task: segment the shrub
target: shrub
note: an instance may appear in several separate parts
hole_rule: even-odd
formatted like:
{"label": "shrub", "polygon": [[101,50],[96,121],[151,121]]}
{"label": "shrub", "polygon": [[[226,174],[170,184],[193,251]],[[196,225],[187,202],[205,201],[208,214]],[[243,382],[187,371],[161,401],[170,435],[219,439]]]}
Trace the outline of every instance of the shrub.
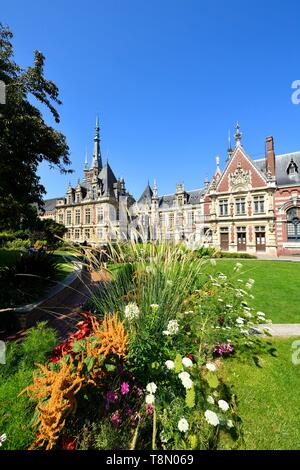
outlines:
{"label": "shrub", "polygon": [[20,250],[28,249],[31,245],[31,242],[28,238],[27,240],[19,238],[17,238],[11,241],[7,241],[7,244],[6,242],[5,246],[7,249]]}
{"label": "shrub", "polygon": [[230,252],[220,252],[220,257],[223,258],[229,258],[252,259],[256,259],[257,257],[248,253]]}

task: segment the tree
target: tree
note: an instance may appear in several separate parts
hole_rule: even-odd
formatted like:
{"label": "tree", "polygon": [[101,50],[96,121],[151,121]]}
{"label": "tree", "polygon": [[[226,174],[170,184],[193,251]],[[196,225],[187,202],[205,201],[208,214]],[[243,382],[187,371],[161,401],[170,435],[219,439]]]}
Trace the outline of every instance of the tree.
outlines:
{"label": "tree", "polygon": [[0,114],[0,229],[11,229],[26,228],[37,215],[33,208],[33,204],[42,209],[42,199],[45,189],[41,184],[37,172],[38,165],[43,161],[47,161],[51,167],[58,167],[62,173],[71,172],[67,168],[70,163],[68,146],[64,135],[45,123],[41,112],[29,100],[33,97],[48,108],[52,114],[57,124],[61,120],[55,106],[60,104],[58,88],[54,83],[44,77],[44,70],[45,56],[40,52],[35,50],[34,64],[26,69],[22,69],[13,59],[12,32],[0,23],[0,81],[4,82],[6,89],[6,103],[1,105]]}
{"label": "tree", "polygon": [[57,222],[51,219],[43,219],[45,220],[38,219],[38,220],[34,227],[33,232],[34,238],[42,240],[47,240],[48,244],[53,247],[59,244],[64,235],[67,231],[67,229],[64,225]]}

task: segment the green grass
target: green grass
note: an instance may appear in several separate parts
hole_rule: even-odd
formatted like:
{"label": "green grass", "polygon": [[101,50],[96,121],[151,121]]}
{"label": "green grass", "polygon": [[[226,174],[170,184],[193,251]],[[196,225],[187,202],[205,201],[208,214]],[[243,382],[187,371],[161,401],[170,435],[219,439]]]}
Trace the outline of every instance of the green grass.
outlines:
{"label": "green grass", "polygon": [[233,268],[237,261],[243,265],[242,271],[234,275],[236,279],[245,279],[252,278],[256,281],[252,291],[254,296],[253,305],[257,310],[262,311],[275,323],[300,323],[299,291],[300,285],[300,263],[279,261],[244,260],[218,259],[216,262],[216,266],[212,266],[207,269],[212,272],[216,272],[220,271],[226,274],[233,273]]}
{"label": "green grass", "polygon": [[300,365],[294,366],[291,360],[292,353],[291,344],[296,339],[277,339],[272,341],[277,350],[277,357],[263,356],[261,361],[262,367],[256,367],[254,363],[244,362],[239,359],[233,358],[225,360],[222,367],[222,372],[227,383],[231,384],[238,398],[239,413],[243,421],[245,448],[259,450],[265,449],[272,450],[281,450],[300,449],[300,415],[299,410],[300,400],[299,396],[300,384]]}

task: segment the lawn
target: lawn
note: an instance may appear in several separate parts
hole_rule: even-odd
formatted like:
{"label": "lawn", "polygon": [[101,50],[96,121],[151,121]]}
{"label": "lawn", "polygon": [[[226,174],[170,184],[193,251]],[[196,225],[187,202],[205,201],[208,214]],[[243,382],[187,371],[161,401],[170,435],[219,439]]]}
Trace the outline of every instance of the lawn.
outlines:
{"label": "lawn", "polygon": [[265,313],[268,318],[272,319],[273,323],[300,323],[299,293],[300,285],[300,263],[295,262],[273,261],[249,260],[218,259],[215,266],[208,267],[210,271],[215,272],[221,271],[227,274],[233,273],[233,268],[237,262],[241,263],[243,267],[239,274],[234,274],[238,286],[238,279],[243,279],[252,278],[256,281],[252,292],[254,296],[253,305],[256,309]]}
{"label": "lawn", "polygon": [[233,358],[223,362],[222,371],[227,383],[231,384],[238,397],[239,413],[243,421],[245,445],[245,449],[269,450],[300,449],[299,431],[300,427],[300,416],[299,412],[300,400],[299,396],[300,384],[300,365],[296,366],[291,362],[292,352],[291,346],[295,339],[277,339],[272,341],[277,351],[277,357],[263,356],[261,363],[261,367],[257,367],[252,363]]}

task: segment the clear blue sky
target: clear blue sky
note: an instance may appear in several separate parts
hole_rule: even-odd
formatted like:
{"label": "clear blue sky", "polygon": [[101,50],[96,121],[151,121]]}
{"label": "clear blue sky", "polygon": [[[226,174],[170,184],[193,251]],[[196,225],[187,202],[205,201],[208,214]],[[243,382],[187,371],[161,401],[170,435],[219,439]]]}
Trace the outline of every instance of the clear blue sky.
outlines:
{"label": "clear blue sky", "polygon": [[[124,177],[129,191],[138,197],[149,179],[156,177],[160,194],[173,192],[177,182],[184,182],[187,189],[200,188],[206,175],[210,177],[215,167],[215,155],[220,154],[223,166],[226,155],[228,129],[239,119],[244,134],[243,143],[247,151],[254,156],[263,155],[265,136],[274,135],[276,153],[284,153],[300,149],[300,107],[291,103],[291,83],[300,77],[299,36],[300,0],[217,0],[213,1],[185,0],[53,0],[49,2],[14,0],[1,3],[0,20],[13,30],[16,60],[24,66],[31,64],[34,50],[40,49],[46,56],[46,76],[58,84],[63,104],[60,108],[61,122],[58,127],[65,133],[71,150],[72,168],[76,171],[71,177],[63,176],[43,165],[40,169],[41,180],[51,197],[64,194],[69,178],[74,185],[82,172],[86,146],[91,160],[95,115],[99,113],[101,125],[101,147],[104,160],[107,156],[116,176]],[[49,123],[54,124],[46,113]]]}

